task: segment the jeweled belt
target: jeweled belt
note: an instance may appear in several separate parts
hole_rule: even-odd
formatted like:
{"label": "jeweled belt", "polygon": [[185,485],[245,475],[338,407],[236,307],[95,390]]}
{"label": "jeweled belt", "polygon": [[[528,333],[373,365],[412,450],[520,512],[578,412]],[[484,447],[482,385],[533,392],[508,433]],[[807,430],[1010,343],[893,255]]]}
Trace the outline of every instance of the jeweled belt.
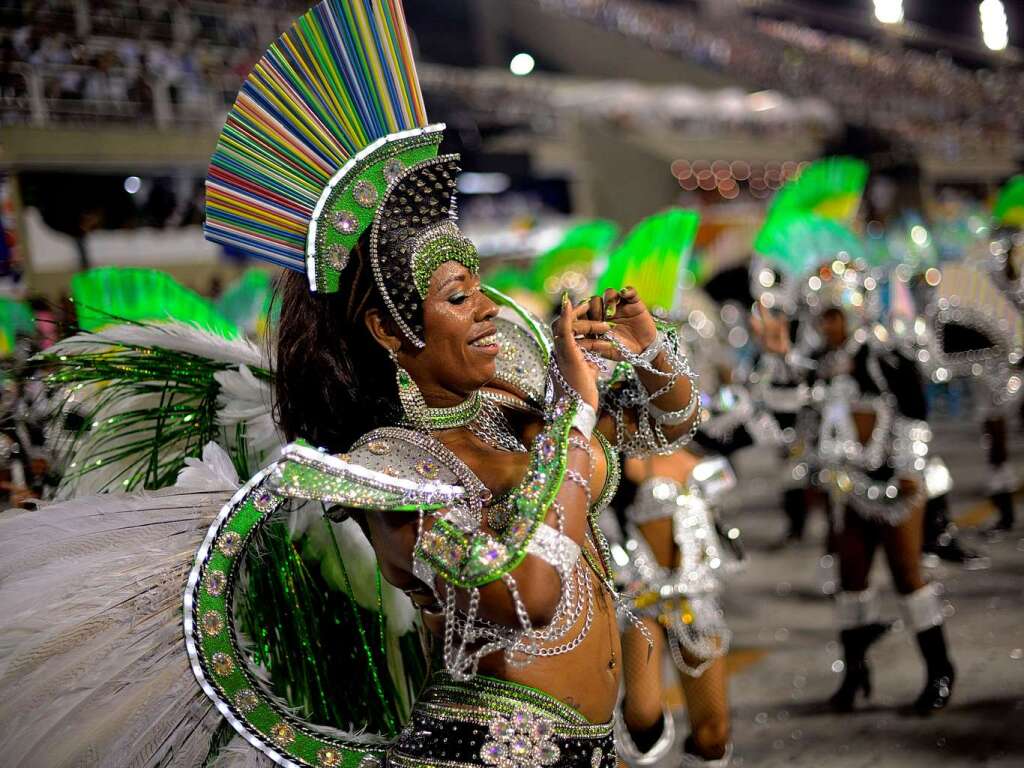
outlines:
{"label": "jeweled belt", "polygon": [[592,725],[573,708],[536,689],[479,675],[466,683],[455,682],[449,675],[436,675],[415,704],[411,720],[389,750],[385,765],[391,768],[484,768],[615,768],[616,762],[612,724]]}

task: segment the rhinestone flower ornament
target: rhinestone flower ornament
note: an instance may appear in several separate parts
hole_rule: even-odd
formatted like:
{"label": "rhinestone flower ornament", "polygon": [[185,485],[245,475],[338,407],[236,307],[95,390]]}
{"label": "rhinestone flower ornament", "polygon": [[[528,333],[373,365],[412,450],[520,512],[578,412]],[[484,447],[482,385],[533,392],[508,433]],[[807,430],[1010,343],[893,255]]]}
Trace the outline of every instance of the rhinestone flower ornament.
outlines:
{"label": "rhinestone flower ornament", "polygon": [[482,745],[480,756],[484,763],[501,768],[531,768],[554,765],[560,755],[560,749],[554,742],[554,728],[551,721],[526,710],[518,710],[510,716],[497,715],[489,725],[489,739]]}

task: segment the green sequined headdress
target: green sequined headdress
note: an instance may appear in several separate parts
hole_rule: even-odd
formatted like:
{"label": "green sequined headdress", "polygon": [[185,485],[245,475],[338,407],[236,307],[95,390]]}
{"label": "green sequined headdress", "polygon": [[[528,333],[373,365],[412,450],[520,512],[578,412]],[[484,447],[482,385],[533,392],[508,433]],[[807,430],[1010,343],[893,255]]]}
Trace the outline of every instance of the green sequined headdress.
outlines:
{"label": "green sequined headdress", "polygon": [[455,195],[458,156],[436,156],[445,126],[428,122],[400,0],[324,0],[296,21],[268,50],[247,78],[229,115],[210,165],[207,186],[207,238],[286,268],[307,273],[311,291],[337,292],[354,248],[365,237],[376,285],[403,334],[417,346],[422,346],[422,303],[431,271],[441,262],[455,259],[475,271],[478,265],[475,247],[457,231]]}

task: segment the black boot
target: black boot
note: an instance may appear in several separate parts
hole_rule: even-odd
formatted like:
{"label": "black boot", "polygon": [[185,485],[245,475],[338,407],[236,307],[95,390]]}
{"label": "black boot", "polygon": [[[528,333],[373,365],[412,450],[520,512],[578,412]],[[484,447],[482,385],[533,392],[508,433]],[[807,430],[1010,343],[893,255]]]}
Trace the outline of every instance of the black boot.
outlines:
{"label": "black boot", "polygon": [[856,697],[861,692],[867,700],[871,694],[870,670],[866,658],[867,649],[888,631],[891,625],[883,623],[873,623],[853,628],[842,630],[840,636],[844,651],[845,676],[840,687],[830,699],[829,704],[834,711],[841,712],[849,712],[853,710]]}
{"label": "black boot", "polygon": [[934,556],[931,560],[925,559],[925,566],[932,567],[938,564],[937,558],[963,567],[967,570],[980,570],[990,568],[990,559],[963,545],[957,535],[957,529],[948,518],[948,495],[944,495],[927,501],[925,513],[923,550],[926,555]]}
{"label": "black boot", "polygon": [[952,694],[955,673],[947,652],[943,626],[940,624],[918,633],[917,641],[927,667],[927,680],[924,688],[914,704],[915,713],[926,715],[942,710],[948,703]]}
{"label": "black boot", "polygon": [[996,533],[1010,531],[1014,525],[1015,511],[1013,498],[1011,493],[1006,491],[993,493],[990,498],[998,513],[998,520],[985,531],[989,533]]}
{"label": "black boot", "polygon": [[793,488],[785,491],[783,497],[783,507],[788,520],[788,529],[784,540],[792,542],[802,540],[807,517],[807,507],[806,494],[804,488]]}

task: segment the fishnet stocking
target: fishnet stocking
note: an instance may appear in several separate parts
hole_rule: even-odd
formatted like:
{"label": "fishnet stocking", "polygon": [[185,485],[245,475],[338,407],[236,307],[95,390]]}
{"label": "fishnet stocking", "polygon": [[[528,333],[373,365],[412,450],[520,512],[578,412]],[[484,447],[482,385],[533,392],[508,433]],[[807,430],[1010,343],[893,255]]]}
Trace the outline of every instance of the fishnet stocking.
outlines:
{"label": "fishnet stocking", "polygon": [[[648,644],[636,628],[630,627],[623,635],[623,666],[625,693],[623,715],[627,728],[634,733],[640,733],[654,727],[661,717],[665,698],[662,675],[666,639],[662,628],[654,620],[644,619],[645,624],[654,640],[654,647],[648,659]],[[730,721],[726,664],[724,658],[717,658],[698,679],[684,674],[679,675],[687,710],[691,734],[696,747],[705,758],[715,759],[723,755],[730,736]]]}
{"label": "fishnet stocking", "polygon": [[626,726],[632,732],[637,733],[650,729],[658,723],[662,715],[664,698],[662,674],[662,661],[665,648],[665,638],[663,629],[653,620],[644,618],[644,623],[654,642],[648,658],[648,642],[635,627],[629,626],[622,639],[623,668],[625,695],[622,708]]}

